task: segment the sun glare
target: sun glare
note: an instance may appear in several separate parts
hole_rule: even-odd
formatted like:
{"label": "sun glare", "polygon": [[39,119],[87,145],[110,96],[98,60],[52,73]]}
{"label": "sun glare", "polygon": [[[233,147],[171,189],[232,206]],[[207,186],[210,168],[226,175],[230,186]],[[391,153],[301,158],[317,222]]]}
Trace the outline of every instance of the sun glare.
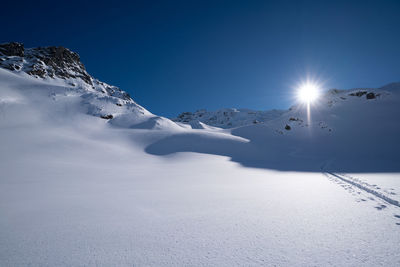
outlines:
{"label": "sun glare", "polygon": [[317,84],[310,82],[309,82],[302,84],[298,89],[298,94],[297,96],[300,101],[308,104],[311,103],[317,99],[319,95],[319,88]]}

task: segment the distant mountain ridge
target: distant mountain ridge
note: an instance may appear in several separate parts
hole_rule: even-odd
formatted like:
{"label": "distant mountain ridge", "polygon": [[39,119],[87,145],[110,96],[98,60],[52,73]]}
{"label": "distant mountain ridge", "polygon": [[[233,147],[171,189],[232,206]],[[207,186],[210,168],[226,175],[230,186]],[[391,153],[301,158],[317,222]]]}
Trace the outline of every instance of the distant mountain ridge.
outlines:
{"label": "distant mountain ridge", "polygon": [[214,127],[227,128],[231,128],[254,124],[263,123],[270,120],[277,118],[282,115],[286,111],[282,110],[258,111],[247,109],[243,109],[227,108],[214,111],[208,111],[203,109],[195,112],[184,112],[177,116],[179,117],[173,119],[173,121],[178,122],[194,125],[198,121]]}
{"label": "distant mountain ridge", "polygon": [[[135,102],[128,93],[116,87],[100,81],[88,74],[78,54],[62,46],[55,46],[31,48],[25,48],[23,44],[15,42],[0,44],[0,67],[11,71],[16,74],[28,76],[55,85],[63,86],[64,90],[48,92],[53,101],[59,101],[72,95],[79,96],[80,104],[85,108],[86,113],[106,120],[116,126],[132,128],[147,128],[160,129],[164,127],[172,127],[178,129],[183,129],[187,128],[198,129],[218,130],[217,128],[227,129],[260,124],[268,124],[278,133],[283,134],[291,132],[298,127],[308,127],[307,117],[301,104],[297,104],[286,110],[276,110],[258,111],[247,109],[224,108],[214,111],[200,110],[193,112],[183,112],[177,118],[169,119],[154,115]],[[385,98],[389,92],[400,89],[400,83],[392,83],[377,89],[361,88],[346,90],[332,89],[326,92],[318,99],[316,108],[320,111],[341,104],[344,108],[349,105],[360,104],[362,99],[369,101]],[[320,129],[333,130],[328,124],[329,119],[317,114],[313,114],[314,123],[318,123]]]}
{"label": "distant mountain ridge", "polygon": [[[274,110],[258,111],[247,109],[239,109],[231,108],[221,109],[214,111],[208,111],[204,109],[193,112],[184,112],[172,119],[173,121],[190,125],[196,129],[199,122],[210,126],[222,128],[235,128],[249,125],[271,123],[274,121],[278,121],[284,117],[288,124],[284,124],[283,127],[279,127],[278,131],[284,129],[289,130],[291,124],[306,125],[307,114],[297,112],[304,109],[301,104],[297,104],[286,110]],[[394,82],[378,88],[357,88],[345,90],[339,89],[331,89],[323,93],[317,101],[313,105],[320,109],[322,105],[329,107],[342,103],[346,103],[352,100],[368,100],[379,99],[388,95],[389,91],[400,90],[400,82]],[[321,125],[325,125],[325,122],[320,122]]]}

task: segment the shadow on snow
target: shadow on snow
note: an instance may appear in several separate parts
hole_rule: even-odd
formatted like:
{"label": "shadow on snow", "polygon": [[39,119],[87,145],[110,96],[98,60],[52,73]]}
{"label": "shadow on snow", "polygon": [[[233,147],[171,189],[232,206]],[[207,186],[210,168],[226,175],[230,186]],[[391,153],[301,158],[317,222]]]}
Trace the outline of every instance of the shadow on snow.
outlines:
{"label": "shadow on snow", "polygon": [[315,138],[311,135],[306,138],[293,135],[280,134],[265,125],[252,125],[232,130],[232,135],[204,132],[183,133],[172,135],[151,144],[144,150],[148,153],[161,156],[179,152],[193,152],[225,156],[230,157],[232,161],[239,163],[244,166],[248,167],[272,169],[282,171],[318,172],[324,171],[339,172],[400,172],[400,145],[389,138],[383,138],[379,141],[371,139],[371,135],[357,135],[357,139],[352,135],[341,134],[335,135],[321,135]]}

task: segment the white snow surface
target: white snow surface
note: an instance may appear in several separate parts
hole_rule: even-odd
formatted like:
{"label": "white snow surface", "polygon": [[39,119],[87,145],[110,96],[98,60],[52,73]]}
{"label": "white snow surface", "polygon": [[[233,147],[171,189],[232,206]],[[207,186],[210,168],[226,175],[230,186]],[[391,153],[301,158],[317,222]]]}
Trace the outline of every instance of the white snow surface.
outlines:
{"label": "white snow surface", "polygon": [[[0,266],[400,266],[400,209],[395,203],[400,200],[399,119],[400,114],[399,83],[377,89],[334,90],[327,93],[318,104],[311,107],[311,118],[308,122],[305,106],[297,105],[277,116],[258,124],[226,129],[216,128],[199,121],[187,125],[154,115],[131,100],[120,106],[115,105],[121,98],[78,86],[70,86],[63,79],[37,79],[23,73],[17,74],[0,68]],[[373,92],[380,95],[373,99],[348,95],[360,91]],[[113,119],[101,119],[100,115],[113,115]]]}

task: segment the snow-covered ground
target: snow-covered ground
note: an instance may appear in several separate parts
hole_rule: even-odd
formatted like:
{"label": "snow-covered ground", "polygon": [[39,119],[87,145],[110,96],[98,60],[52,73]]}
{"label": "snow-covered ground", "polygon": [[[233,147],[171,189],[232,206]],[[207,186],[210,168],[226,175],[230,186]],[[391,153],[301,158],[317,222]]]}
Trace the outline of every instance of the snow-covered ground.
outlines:
{"label": "snow-covered ground", "polygon": [[[72,150],[63,155],[53,154],[51,159],[38,154],[8,166],[7,179],[2,178],[0,190],[1,229],[0,256],[2,266],[72,266],[90,265],[179,266],[185,265],[198,266],[235,266],[277,265],[282,266],[371,265],[399,266],[400,261],[398,247],[400,218],[393,217],[400,214],[399,209],[391,206],[381,211],[373,207],[385,202],[369,200],[362,202],[319,173],[296,173],[244,168],[222,157],[190,154],[180,154],[164,159],[127,151],[125,146],[116,146],[111,149],[108,144],[86,146],[87,154]],[[101,155],[88,160],[94,154]]]}
{"label": "snow-covered ground", "polygon": [[[178,123],[152,114],[131,100],[108,94],[96,89],[76,86],[57,79],[39,79],[0,68],[0,266],[382,266],[400,266],[400,166],[399,85],[378,89],[357,89],[349,91],[331,91],[322,98],[320,105],[313,107],[310,122],[303,107],[297,106],[263,123],[228,129],[214,128],[199,121],[188,124]],[[369,100],[360,90],[381,95]]]}

